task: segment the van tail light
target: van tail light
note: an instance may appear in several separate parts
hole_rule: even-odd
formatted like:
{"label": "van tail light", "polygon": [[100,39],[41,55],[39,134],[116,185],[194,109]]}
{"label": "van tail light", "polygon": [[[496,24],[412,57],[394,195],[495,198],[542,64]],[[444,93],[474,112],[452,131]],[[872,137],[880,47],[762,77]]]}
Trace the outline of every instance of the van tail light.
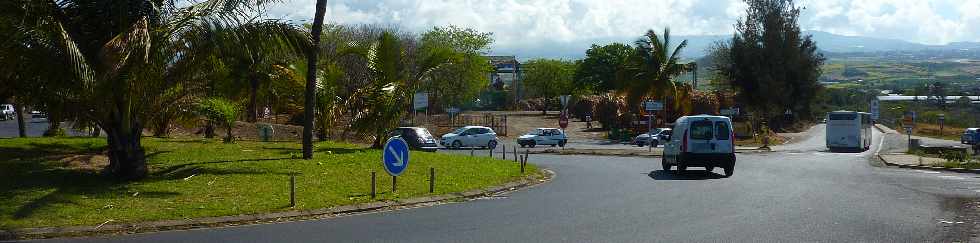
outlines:
{"label": "van tail light", "polygon": [[682,152],[687,152],[688,150],[688,132],[686,129],[685,131],[682,138],[682,143],[681,148]]}
{"label": "van tail light", "polygon": [[730,131],[730,139],[732,151],[736,150],[735,149],[735,144],[734,131]]}

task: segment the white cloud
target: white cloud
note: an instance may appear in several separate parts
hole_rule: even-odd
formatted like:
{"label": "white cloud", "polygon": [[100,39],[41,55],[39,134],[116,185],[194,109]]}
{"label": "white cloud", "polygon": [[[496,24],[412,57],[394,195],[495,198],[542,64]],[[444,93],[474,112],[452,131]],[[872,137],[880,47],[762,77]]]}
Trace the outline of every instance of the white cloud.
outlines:
{"label": "white cloud", "polygon": [[[649,29],[661,30],[669,25],[675,35],[706,35],[729,34],[736,19],[744,13],[745,5],[741,0],[501,0],[494,1],[476,0],[382,0],[378,1],[330,0],[326,19],[331,23],[354,24],[395,24],[411,31],[423,31],[433,27],[452,24],[494,33],[495,40],[494,49],[500,51],[531,50],[541,48],[566,49],[571,48],[584,50],[589,43],[617,41],[629,42]],[[980,0],[805,0],[799,4],[806,7],[800,22],[804,29],[825,31],[837,34],[868,36],[899,39],[931,44],[941,44],[954,41],[980,41]],[[289,0],[270,9],[269,16],[298,20],[311,20],[315,0]]]}

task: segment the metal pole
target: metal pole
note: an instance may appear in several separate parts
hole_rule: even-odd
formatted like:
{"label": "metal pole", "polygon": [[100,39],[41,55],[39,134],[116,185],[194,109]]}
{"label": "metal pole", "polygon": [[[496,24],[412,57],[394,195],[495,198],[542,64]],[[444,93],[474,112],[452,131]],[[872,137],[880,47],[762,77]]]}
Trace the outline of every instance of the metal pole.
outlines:
{"label": "metal pole", "polygon": [[653,118],[653,114],[652,113],[648,113],[648,133],[647,131],[648,137],[647,145],[648,147],[648,151],[651,151],[652,153],[652,143],[653,139],[651,131],[652,131]]}
{"label": "metal pole", "polygon": [[371,174],[371,197],[373,200],[376,196],[376,172],[372,171]]}
{"label": "metal pole", "polygon": [[471,147],[470,154],[470,156],[474,156],[474,152],[475,148],[473,147]]}
{"label": "metal pole", "polygon": [[430,168],[429,193],[433,193],[434,191],[434,189],[435,171],[433,167],[430,167]]}
{"label": "metal pole", "polygon": [[397,176],[392,176],[392,192],[395,192],[397,188]]}
{"label": "metal pole", "polygon": [[521,174],[525,173],[525,166],[527,162],[527,155],[524,156],[523,155],[521,160],[520,167]]}
{"label": "metal pole", "polygon": [[502,160],[506,160],[506,145],[502,145]]}
{"label": "metal pole", "polygon": [[515,162],[519,162],[519,158],[518,154],[517,147],[514,147],[513,151],[514,159]]}

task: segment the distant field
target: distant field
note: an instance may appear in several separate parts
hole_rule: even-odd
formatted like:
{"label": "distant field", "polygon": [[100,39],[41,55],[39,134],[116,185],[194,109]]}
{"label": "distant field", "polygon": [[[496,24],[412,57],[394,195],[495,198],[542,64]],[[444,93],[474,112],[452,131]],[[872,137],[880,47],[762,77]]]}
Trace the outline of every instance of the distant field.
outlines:
{"label": "distant field", "polygon": [[906,89],[928,82],[942,82],[965,85],[976,85],[977,80],[980,76],[980,62],[969,60],[913,60],[903,61],[871,59],[864,58],[862,59],[830,59],[823,67],[823,75],[820,80],[835,82],[852,82],[863,81],[862,84],[869,87],[885,89],[893,89],[897,88]]}

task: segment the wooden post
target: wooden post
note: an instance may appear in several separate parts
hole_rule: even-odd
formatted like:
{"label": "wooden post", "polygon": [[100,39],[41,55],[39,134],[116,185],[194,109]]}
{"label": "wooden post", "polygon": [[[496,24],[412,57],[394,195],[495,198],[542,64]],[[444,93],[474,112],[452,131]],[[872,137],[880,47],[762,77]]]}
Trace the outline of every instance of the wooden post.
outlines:
{"label": "wooden post", "polygon": [[435,171],[433,167],[430,167],[429,193],[433,193],[434,191]]}
{"label": "wooden post", "polygon": [[474,154],[475,148],[473,147],[471,147],[470,154],[470,156],[474,156]]}
{"label": "wooden post", "polygon": [[527,158],[529,158],[525,155],[524,157],[523,155],[521,161],[520,166],[521,174],[524,174],[525,172],[525,166],[527,162]]}
{"label": "wooden post", "polygon": [[294,207],[295,205],[295,174],[291,174],[290,177],[290,207]]}
{"label": "wooden post", "polygon": [[376,198],[376,172],[372,171],[371,174],[371,194],[370,194],[372,199]]}

